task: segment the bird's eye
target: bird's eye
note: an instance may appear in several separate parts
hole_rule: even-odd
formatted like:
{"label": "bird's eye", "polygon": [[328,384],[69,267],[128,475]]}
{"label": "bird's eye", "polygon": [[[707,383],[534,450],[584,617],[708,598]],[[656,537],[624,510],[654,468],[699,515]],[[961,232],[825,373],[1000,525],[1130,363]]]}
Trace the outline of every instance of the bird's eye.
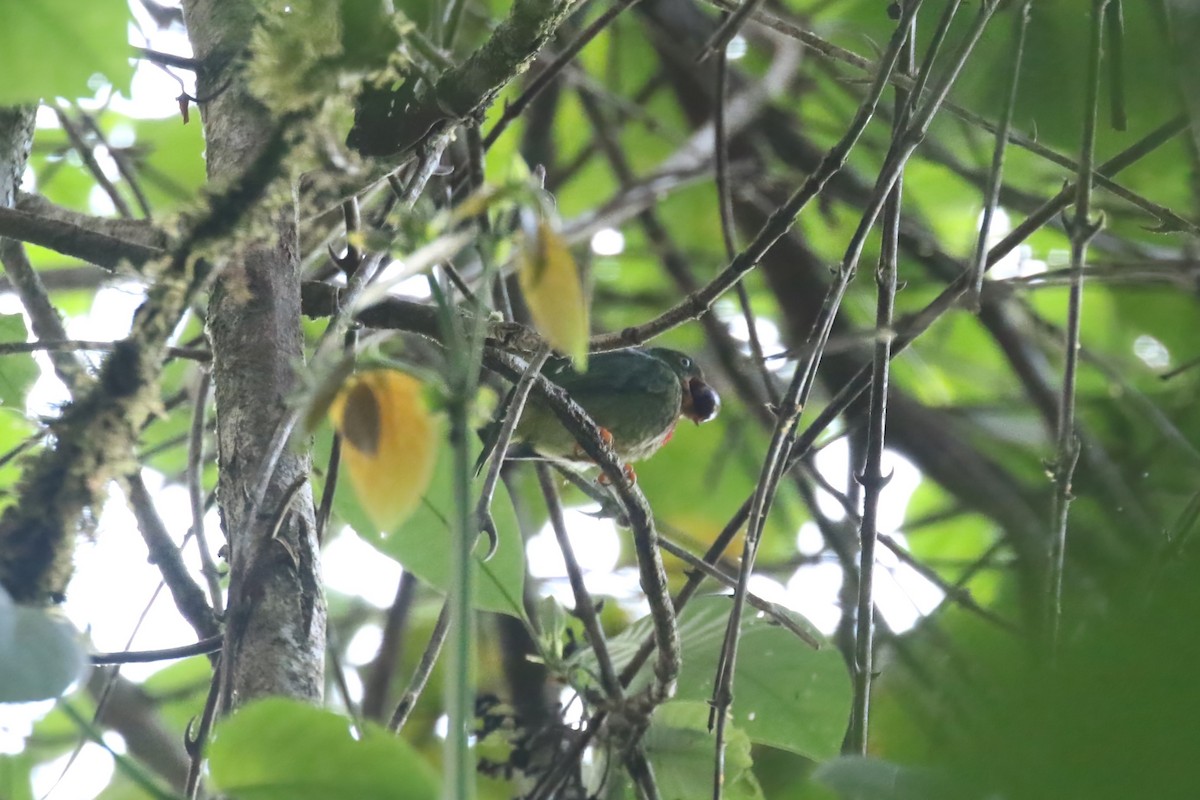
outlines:
{"label": "bird's eye", "polygon": [[685,355],[680,358],[680,363],[682,367],[686,369],[692,367],[693,363],[691,359]]}

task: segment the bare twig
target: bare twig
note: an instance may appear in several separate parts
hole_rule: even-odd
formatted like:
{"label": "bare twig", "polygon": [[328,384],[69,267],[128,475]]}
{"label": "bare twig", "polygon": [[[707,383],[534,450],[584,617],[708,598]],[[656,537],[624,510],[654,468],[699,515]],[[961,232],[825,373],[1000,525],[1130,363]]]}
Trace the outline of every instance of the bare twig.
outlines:
{"label": "bare twig", "polygon": [[488,535],[490,542],[489,555],[495,551],[498,543],[498,535],[490,510],[491,504],[508,448],[520,419],[535,378],[550,355],[549,347],[543,347],[529,362],[512,392],[491,452],[491,462],[487,471],[475,512],[482,530]]}
{"label": "bare twig", "polygon": [[[721,44],[717,53],[715,99],[713,118],[715,166],[715,180],[722,236],[727,261],[732,261],[736,256],[738,250],[729,175],[729,146],[726,119],[726,91],[728,80],[728,60],[725,45]],[[779,402],[778,393],[767,366],[748,292],[743,281],[738,281],[736,288],[738,300],[747,328],[747,334],[751,352],[758,373],[764,384],[764,395],[773,405]],[[753,3],[748,1],[742,6],[749,11]],[[725,20],[726,25],[733,19],[732,15]]]}
{"label": "bare twig", "polygon": [[428,644],[420,659],[408,686],[402,695],[388,723],[388,728],[394,733],[400,731],[407,721],[417,700],[423,691],[444,644],[449,630],[449,603],[445,601],[440,611]]}
{"label": "bare twig", "polygon": [[209,549],[204,524],[204,503],[202,482],[203,472],[203,449],[206,412],[211,374],[207,369],[201,369],[195,392],[195,398],[189,438],[187,469],[187,482],[192,518],[192,531],[195,537],[204,576],[208,587],[211,606],[217,617],[223,615],[224,605],[220,579],[220,572]]}
{"label": "bare twig", "polygon": [[[714,767],[713,798],[719,800],[724,780],[725,731],[728,710],[733,702],[733,682],[741,630],[741,616],[763,526],[790,448],[790,432],[799,418],[806,386],[811,386],[811,369],[800,364],[778,408],[776,426],[764,460],[749,511],[749,525],[744,541],[739,576],[715,678],[709,727],[717,729]],[[753,260],[745,266],[747,271],[768,248],[790,228],[794,216],[841,166],[869,120],[888,82],[888,75],[895,69],[908,34],[908,26],[915,18],[921,4],[918,0],[906,5],[896,32],[889,43],[867,97],[860,107],[848,131],[822,161],[822,169],[810,176],[801,189],[790,198],[783,208],[771,215],[755,243],[763,242],[761,252],[756,252],[754,243],[725,270],[730,272],[748,252],[754,253]],[[836,312],[836,301],[828,306],[831,312]],[[826,330],[818,340],[828,339]],[[810,362],[815,367],[817,352]]]}
{"label": "bare twig", "polygon": [[364,718],[382,721],[389,688],[401,655],[400,651],[411,614],[418,584],[414,574],[405,570],[399,579],[395,596],[386,616],[381,640],[377,654],[369,667],[364,686],[361,708]]}
{"label": "bare twig", "polygon": [[94,665],[106,665],[132,663],[145,663],[178,659],[218,652],[221,648],[223,637],[218,634],[188,645],[144,651],[123,651],[108,653],[94,653],[89,655],[90,662]]}
{"label": "bare twig", "polygon": [[125,478],[128,485],[128,499],[138,523],[139,530],[146,543],[151,562],[157,565],[181,615],[187,620],[200,638],[207,639],[217,635],[218,628],[213,610],[207,603],[204,592],[192,577],[182,559],[179,548],[172,540],[161,518],[154,507],[152,497],[139,472],[134,472]]}
{"label": "bare twig", "polygon": [[712,34],[700,52],[697,60],[703,60],[714,52],[724,54],[729,43],[737,34],[741,27],[758,9],[762,4],[762,0],[744,0],[737,8],[727,14],[719,26]]}
{"label": "bare twig", "polygon": [[84,366],[70,350],[75,348],[58,348],[55,343],[67,339],[66,331],[58,311],[51,302],[38,273],[33,267],[21,242],[6,238],[0,238],[0,260],[9,279],[29,317],[33,334],[39,339],[34,342],[0,344],[0,354],[5,352],[4,348],[13,346],[12,352],[31,352],[37,350],[48,350],[51,354],[50,359],[56,373],[67,387],[82,389],[90,380],[90,376]]}
{"label": "bare twig", "polygon": [[[840,170],[874,113],[875,107],[898,57],[899,47],[893,43],[885,54],[868,94],[843,136],[825,155],[818,168],[788,200],[770,216],[751,244],[741,251],[725,269],[701,289],[650,321],[617,333],[593,337],[592,348],[603,349],[640,344],[706,312],[715,301],[750,271],[773,244],[790,230],[798,213],[822,190],[831,177]],[[905,15],[911,19],[920,3],[916,1],[911,9],[906,6]]]}
{"label": "bare twig", "polygon": [[85,227],[79,220],[57,219],[22,209],[0,207],[0,235],[43,246],[63,254],[79,258],[106,269],[116,271],[124,262],[136,268],[165,255],[167,251],[157,246],[122,237],[101,228],[112,228],[116,226]]}
{"label": "bare twig", "polygon": [[1079,174],[1076,181],[1075,210],[1070,224],[1072,281],[1068,302],[1066,361],[1056,431],[1057,446],[1053,468],[1054,497],[1047,575],[1046,642],[1052,654],[1057,646],[1062,610],[1062,593],[1066,543],[1073,476],[1079,453],[1079,439],[1075,429],[1075,403],[1083,293],[1083,270],[1086,263],[1088,245],[1102,225],[1102,219],[1093,223],[1090,215],[1100,70],[1105,12],[1110,0],[1094,0],[1093,5]]}
{"label": "bare twig", "polygon": [[[758,11],[751,15],[757,22],[804,43],[814,54],[850,65],[864,72],[874,73],[877,65],[869,59],[833,44],[798,25],[763,11]],[[1176,230],[1200,233],[1200,226],[1101,175],[1095,175],[1094,180],[1099,187],[1142,209],[1158,220],[1162,230]],[[1040,143],[1035,138],[1011,130],[1008,137],[1009,142],[1067,170],[1077,174],[1080,167],[1076,162]],[[998,126],[988,119],[952,102],[948,102],[943,105],[947,113],[994,135]],[[912,79],[900,74],[893,74],[890,79],[895,86],[911,90],[913,86]],[[737,0],[704,0],[715,7],[730,11],[739,7]]]}
{"label": "bare twig", "polygon": [[1014,47],[1008,88],[998,127],[991,165],[984,191],[984,203],[983,214],[973,259],[974,284],[969,302],[978,310],[980,304],[988,252],[988,240],[1003,181],[1003,169],[1010,128],[1018,90],[1020,70],[1023,59],[1023,50],[1029,19],[1031,0],[1025,0],[1015,16],[1016,40]]}
{"label": "bare twig", "polygon": [[561,501],[548,466],[540,461],[536,466],[539,483],[549,516],[549,521],[563,557],[569,582],[575,598],[575,614],[582,622],[598,666],[601,687],[610,703],[618,703],[624,698],[624,692],[618,680],[607,646],[607,641],[599,622],[594,603],[583,580],[583,572],[574,554],[563,517]]}
{"label": "bare twig", "polygon": [[[877,296],[874,350],[863,469],[854,477],[862,488],[862,515],[859,528],[858,596],[855,617],[853,684],[854,688],[850,727],[845,748],[850,752],[866,755],[871,693],[874,671],[874,577],[878,511],[883,490],[891,476],[882,474],[882,462],[886,438],[893,319],[897,282],[900,221],[904,172],[900,172],[888,193],[882,213],[882,245],[876,273]],[[919,100],[944,37],[960,4],[959,0],[951,0],[946,6],[929,46],[912,94],[900,89],[896,93],[896,113],[893,123],[893,148],[905,136],[914,104]],[[907,63],[905,73],[914,71],[916,21],[909,23],[909,34],[902,57]]]}
{"label": "bare twig", "polygon": [[152,217],[150,205],[131,162],[128,152],[112,146],[93,116],[75,105],[76,110],[86,126],[107,151],[115,163],[119,173],[128,186],[141,211],[144,218],[148,220]]}
{"label": "bare twig", "polygon": [[640,0],[617,0],[595,19],[570,42],[555,59],[540,70],[537,75],[516,99],[505,106],[504,113],[496,122],[483,139],[483,148],[490,148],[511,122],[515,121],[525,110],[574,58],[592,40],[620,14]]}
{"label": "bare twig", "polygon": [[119,215],[125,218],[132,218],[133,214],[127,203],[116,187],[107,176],[97,160],[93,149],[84,139],[82,134],[64,110],[55,106],[54,110],[60,124],[74,148],[97,183],[109,197]]}
{"label": "bare twig", "polygon": [[[735,575],[729,574],[719,567],[702,558],[695,555],[680,545],[660,535],[659,545],[663,550],[680,559],[692,570],[729,588],[735,588],[737,579]],[[763,612],[778,624],[796,636],[807,645],[815,649],[821,648],[821,642],[807,630],[795,622],[793,618],[776,604],[750,592],[747,595],[747,604]]]}
{"label": "bare twig", "polygon": [[185,746],[190,757],[189,769],[185,786],[185,796],[190,800],[195,800],[199,793],[201,772],[205,744],[215,718],[219,695],[221,669],[220,658],[215,665],[206,702],[194,731],[191,720],[185,733]]}
{"label": "bare twig", "polygon": [[[44,351],[60,352],[69,351],[87,351],[110,352],[116,349],[119,342],[90,341],[62,338],[64,339],[42,339],[32,342],[0,342],[0,356],[6,355]],[[211,354],[207,349],[183,347],[169,347],[165,350],[168,356],[203,362],[211,361]]]}

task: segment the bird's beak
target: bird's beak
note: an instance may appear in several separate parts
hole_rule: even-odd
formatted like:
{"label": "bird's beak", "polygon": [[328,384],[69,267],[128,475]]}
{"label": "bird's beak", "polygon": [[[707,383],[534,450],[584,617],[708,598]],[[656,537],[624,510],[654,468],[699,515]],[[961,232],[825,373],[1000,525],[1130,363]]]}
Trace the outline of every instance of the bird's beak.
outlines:
{"label": "bird's beak", "polygon": [[681,414],[697,424],[709,421],[716,417],[720,409],[721,402],[719,396],[713,388],[701,379],[693,377],[686,381],[684,388]]}

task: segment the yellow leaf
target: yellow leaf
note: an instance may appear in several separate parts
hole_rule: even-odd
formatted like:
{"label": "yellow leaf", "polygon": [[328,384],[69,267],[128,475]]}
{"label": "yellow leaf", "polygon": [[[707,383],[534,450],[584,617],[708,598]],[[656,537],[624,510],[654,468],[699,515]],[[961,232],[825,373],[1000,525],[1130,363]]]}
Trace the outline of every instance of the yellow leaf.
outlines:
{"label": "yellow leaf", "polygon": [[375,369],[351,376],[339,390],[329,408],[330,421],[342,439],[341,462],[365,511],[382,531],[391,530],[417,507],[429,484],[436,458],[437,425],[425,402],[420,381],[400,371],[388,369]]}
{"label": "yellow leaf", "polygon": [[518,257],[519,282],[536,328],[554,348],[570,357],[579,372],[586,369],[589,328],[589,314],[578,269],[565,240],[544,220],[539,220],[535,232],[527,232],[523,235]]}

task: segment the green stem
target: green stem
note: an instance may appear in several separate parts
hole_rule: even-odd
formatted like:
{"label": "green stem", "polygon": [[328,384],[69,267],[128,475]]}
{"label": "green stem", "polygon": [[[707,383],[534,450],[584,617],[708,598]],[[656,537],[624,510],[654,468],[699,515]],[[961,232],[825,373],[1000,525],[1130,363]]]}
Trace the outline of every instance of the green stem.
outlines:
{"label": "green stem", "polygon": [[476,534],[470,491],[471,462],[468,438],[469,390],[463,381],[456,388],[456,396],[451,398],[449,409],[451,417],[451,439],[454,461],[454,491],[456,510],[454,529],[457,546],[452,565],[450,604],[450,624],[451,636],[448,652],[447,711],[450,723],[446,747],[446,796],[458,800],[468,800],[474,796],[474,765],[468,741],[469,727],[473,719],[473,690],[471,678],[471,653],[473,626],[472,608],[474,590],[470,565]]}

